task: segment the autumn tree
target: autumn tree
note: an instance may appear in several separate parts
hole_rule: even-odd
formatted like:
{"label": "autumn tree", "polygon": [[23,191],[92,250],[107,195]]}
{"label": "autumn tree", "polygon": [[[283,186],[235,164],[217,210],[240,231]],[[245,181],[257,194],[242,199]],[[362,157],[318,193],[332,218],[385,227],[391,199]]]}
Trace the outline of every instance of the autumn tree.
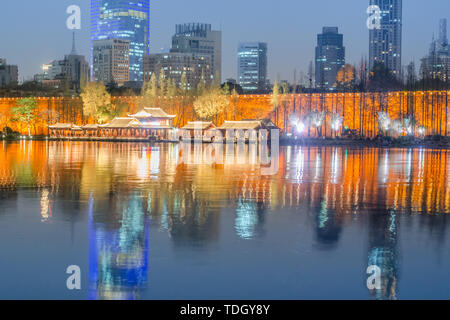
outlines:
{"label": "autumn tree", "polygon": [[150,78],[150,81],[144,83],[141,93],[141,96],[139,100],[139,107],[143,108],[144,107],[153,107],[157,102],[158,94],[159,92],[158,85],[156,76],[153,72]]}
{"label": "autumn tree", "polygon": [[347,64],[339,70],[337,74],[336,83],[336,89],[340,91],[348,91],[353,89],[355,85],[355,69],[352,65],[348,64]]}
{"label": "autumn tree", "polygon": [[205,120],[212,120],[216,116],[225,110],[228,106],[230,102],[227,96],[223,95],[220,88],[214,86],[206,90],[204,90],[203,94],[198,97],[194,102],[194,109],[199,118]]}
{"label": "autumn tree", "polygon": [[23,98],[18,100],[15,107],[11,109],[12,117],[12,121],[21,123],[26,125],[28,131],[28,135],[31,136],[31,128],[35,123],[37,119],[37,115],[38,105],[37,101],[33,96],[28,98]]}
{"label": "autumn tree", "polygon": [[89,82],[83,89],[81,95],[80,94],[83,104],[83,112],[85,116],[93,118],[98,121],[101,120],[103,114],[106,107],[111,105],[111,95],[108,93],[104,84],[100,82]]}
{"label": "autumn tree", "polygon": [[278,110],[281,103],[281,94],[280,96],[281,90],[278,81],[275,81],[273,88],[272,96],[271,101],[272,107],[273,105],[273,110],[275,114],[275,122],[277,126],[278,124]]}

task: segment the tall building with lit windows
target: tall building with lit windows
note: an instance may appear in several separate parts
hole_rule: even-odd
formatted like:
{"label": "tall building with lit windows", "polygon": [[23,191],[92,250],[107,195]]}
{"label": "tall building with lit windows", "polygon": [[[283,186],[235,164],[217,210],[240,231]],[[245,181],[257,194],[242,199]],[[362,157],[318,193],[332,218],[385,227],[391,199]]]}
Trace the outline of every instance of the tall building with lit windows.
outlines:
{"label": "tall building with lit windows", "polygon": [[187,53],[200,55],[204,56],[209,54],[212,64],[212,71],[211,80],[214,80],[219,83],[221,82],[222,72],[222,35],[221,31],[212,30],[211,24],[199,23],[187,23],[185,24],[180,24],[176,25],[176,30],[175,34],[172,38],[172,46],[170,52],[173,53]]}
{"label": "tall building with lit windows", "polygon": [[129,81],[134,81],[143,82],[143,55],[149,54],[150,40],[150,0],[91,0],[91,69],[93,66],[93,43],[98,40],[119,39],[129,41],[130,45],[129,60]]}
{"label": "tall building with lit windows", "polygon": [[267,79],[267,44],[260,42],[248,42],[246,43],[240,43],[238,47],[238,82],[242,89],[248,92],[261,92],[265,90]]}
{"label": "tall building with lit windows", "polygon": [[338,33],[338,27],[323,27],[323,32],[317,36],[317,45],[315,55],[316,67],[315,78],[316,86],[323,90],[334,90],[338,72],[345,64],[345,48],[343,45],[343,35]]}
{"label": "tall building with lit windows", "polygon": [[401,76],[402,36],[402,0],[370,0],[370,5],[375,5],[379,7],[381,11],[381,15],[380,28],[371,29],[369,32],[369,54],[370,70],[378,62],[382,63],[397,77]]}

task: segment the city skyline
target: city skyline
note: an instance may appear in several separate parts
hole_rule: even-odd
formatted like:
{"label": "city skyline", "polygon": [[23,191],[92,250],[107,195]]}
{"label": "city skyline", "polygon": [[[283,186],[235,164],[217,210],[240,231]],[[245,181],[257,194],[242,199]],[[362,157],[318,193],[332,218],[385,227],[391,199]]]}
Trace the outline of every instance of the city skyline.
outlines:
{"label": "city skyline", "polygon": [[[357,63],[363,56],[368,58],[368,44],[369,32],[366,27],[368,1],[358,1],[350,0],[346,10],[329,0],[318,1],[321,5],[308,3],[300,5],[292,1],[293,8],[303,7],[303,11],[289,10],[285,11],[271,4],[268,9],[262,4],[258,17],[272,17],[273,23],[261,24],[254,24],[262,19],[248,21],[242,18],[249,14],[252,1],[242,5],[241,9],[237,12],[219,4],[212,4],[202,0],[189,7],[180,1],[171,1],[171,7],[178,6],[177,14],[168,15],[168,4],[156,1],[151,4],[151,31],[150,53],[158,53],[170,46],[170,38],[173,34],[173,26],[180,23],[195,22],[211,23],[213,28],[223,32],[223,71],[222,80],[229,78],[237,78],[236,58],[238,42],[258,41],[267,42],[271,49],[268,58],[268,78],[272,80],[276,78],[292,80],[294,70],[307,72],[309,62],[314,60],[315,37],[325,25],[336,25],[345,38],[344,44],[347,49],[347,62],[351,64]],[[13,19],[14,15],[3,17],[22,38],[21,42],[13,42],[14,32],[0,31],[2,38],[7,44],[1,54],[9,63],[19,65],[20,80],[29,79],[35,74],[41,72],[40,66],[68,53],[71,45],[71,33],[65,26],[66,15],[65,10],[70,4],[80,5],[82,12],[82,29],[77,32],[77,46],[80,54],[89,57],[89,8],[90,0],[64,1],[53,6],[50,1],[43,1],[38,7],[31,3],[27,6],[30,15],[35,11],[45,22],[30,31],[24,32],[25,26],[17,25]],[[413,60],[419,65],[420,59],[427,54],[429,40],[435,30],[436,22],[447,17],[438,13],[450,8],[450,3],[432,3],[422,7],[419,1],[412,0],[403,6],[403,55],[402,64],[406,65]],[[57,18],[47,19],[45,10],[51,7],[53,12],[61,12]],[[23,1],[5,4],[5,10],[17,8]],[[424,26],[413,22],[419,18],[434,22]],[[36,33],[56,35],[35,41]],[[331,9],[324,13],[315,10],[326,4]],[[341,15],[334,15],[328,12],[339,6]],[[299,14],[306,19],[292,19]],[[36,52],[30,58],[25,52]],[[249,29],[248,22],[255,26]],[[304,14],[308,11],[309,18]]]}

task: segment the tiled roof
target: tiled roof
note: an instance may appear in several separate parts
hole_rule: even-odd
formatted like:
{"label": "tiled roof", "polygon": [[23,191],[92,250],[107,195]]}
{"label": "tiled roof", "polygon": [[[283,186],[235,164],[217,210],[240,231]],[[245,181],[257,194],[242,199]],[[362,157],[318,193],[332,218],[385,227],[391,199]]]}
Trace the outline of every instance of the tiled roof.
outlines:
{"label": "tiled roof", "polygon": [[142,127],[142,125],[137,119],[133,118],[123,118],[115,117],[111,122],[106,125],[101,127],[108,128],[137,128]]}
{"label": "tiled roof", "polygon": [[247,130],[260,129],[261,127],[261,121],[257,120],[254,120],[250,121],[226,121],[218,128],[221,129],[240,129]]}
{"label": "tiled roof", "polygon": [[173,115],[168,115],[165,111],[160,108],[144,108],[144,111],[152,115],[151,116],[151,117],[158,118],[174,118],[177,116]]}
{"label": "tiled roof", "polygon": [[47,126],[51,129],[63,129],[67,130],[72,129],[80,129],[80,127],[75,125],[71,123],[57,123],[54,125]]}
{"label": "tiled roof", "polygon": [[214,128],[216,127],[213,122],[201,121],[190,121],[192,122],[188,122],[182,129],[191,130],[199,129],[201,130],[205,130],[209,128]]}

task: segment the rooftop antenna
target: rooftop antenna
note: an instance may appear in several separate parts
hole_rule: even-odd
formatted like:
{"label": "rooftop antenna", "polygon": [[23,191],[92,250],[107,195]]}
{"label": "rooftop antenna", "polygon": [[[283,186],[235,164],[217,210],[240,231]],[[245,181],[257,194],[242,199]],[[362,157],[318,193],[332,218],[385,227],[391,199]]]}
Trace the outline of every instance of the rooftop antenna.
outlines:
{"label": "rooftop antenna", "polygon": [[73,32],[73,36],[72,47],[71,55],[77,55],[75,41],[75,32]]}

